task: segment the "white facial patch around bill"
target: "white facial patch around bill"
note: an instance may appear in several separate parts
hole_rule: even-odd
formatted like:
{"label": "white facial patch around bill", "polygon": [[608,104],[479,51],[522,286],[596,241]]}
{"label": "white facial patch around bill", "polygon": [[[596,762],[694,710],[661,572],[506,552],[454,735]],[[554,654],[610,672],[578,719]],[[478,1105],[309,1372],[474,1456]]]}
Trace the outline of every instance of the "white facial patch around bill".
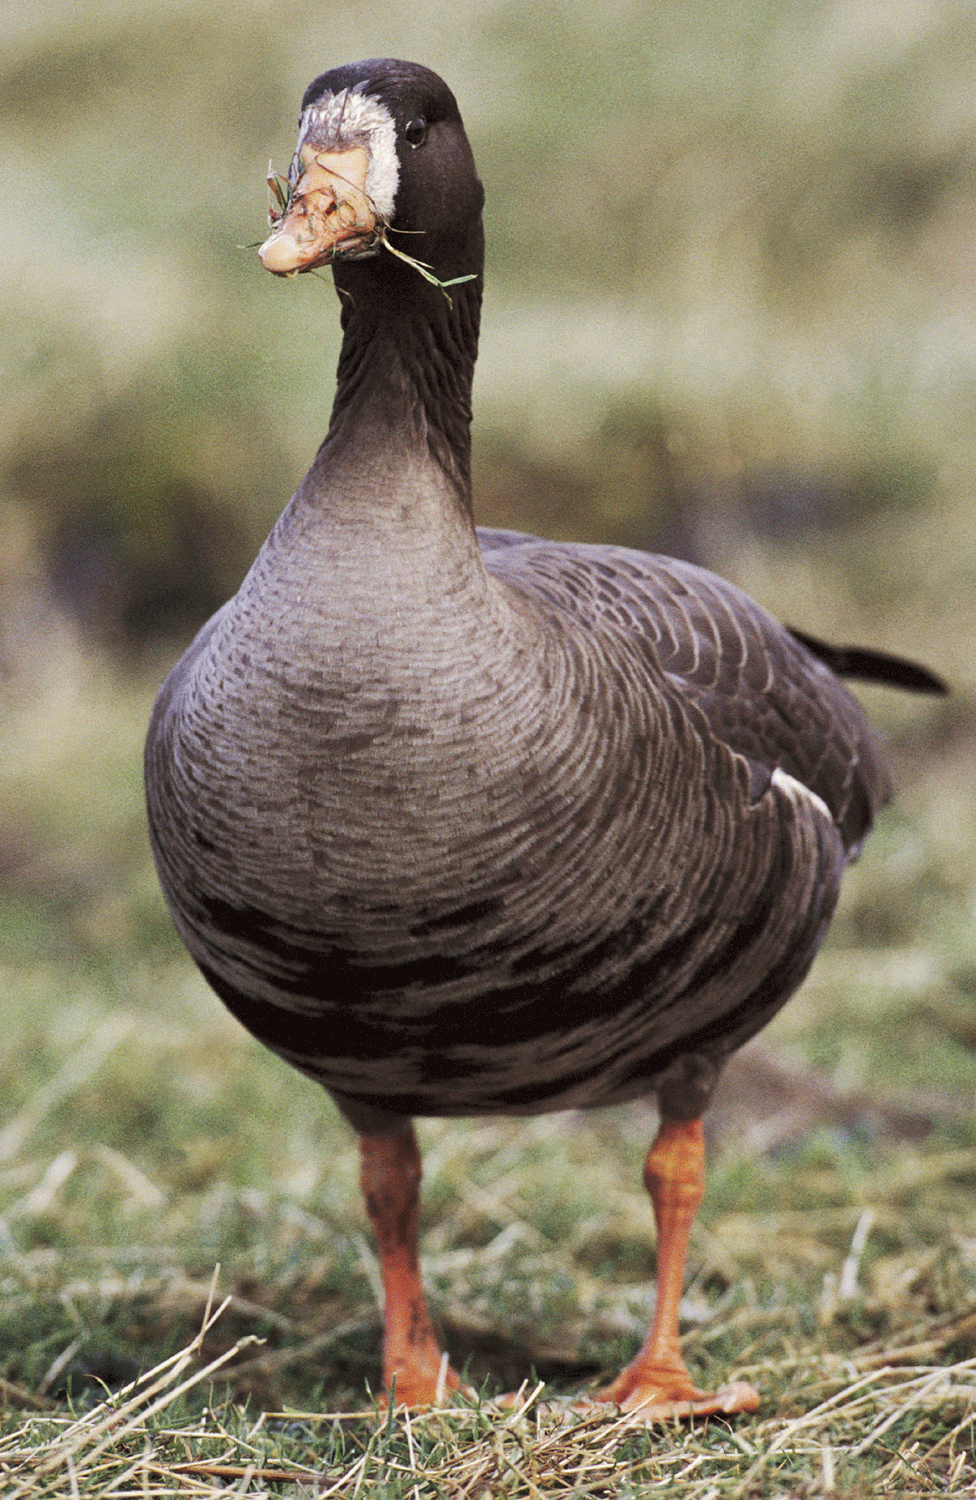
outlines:
{"label": "white facial patch around bill", "polygon": [[389,222],[392,218],[399,178],[395,122],[387,107],[379,100],[356,90],[346,89],[336,94],[329,94],[308,107],[301,116],[297,146],[289,173],[289,181],[295,186],[301,171],[300,154],[304,145],[318,151],[334,151],[359,146],[365,148],[369,156],[369,165],[365,185],[365,191],[381,221]]}

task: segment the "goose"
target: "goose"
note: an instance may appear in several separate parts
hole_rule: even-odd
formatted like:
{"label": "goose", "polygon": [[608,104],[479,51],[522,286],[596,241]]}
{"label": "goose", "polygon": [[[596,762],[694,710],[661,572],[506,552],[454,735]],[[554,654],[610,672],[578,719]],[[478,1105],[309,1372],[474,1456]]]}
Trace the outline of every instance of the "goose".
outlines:
{"label": "goose", "polygon": [[454,96],[436,73],[408,61],[373,59],[334,68],[313,80],[302,99],[298,144],[259,259],[278,278],[331,265],[344,332],[328,434],[237,593],[202,629],[159,691],[145,751],[150,842],[163,892],[186,947],[214,991],[256,1039],[326,1089],[359,1138],[361,1191],[377,1241],[385,1300],[383,1379],[396,1404],[429,1406],[463,1384],[440,1347],[421,1284],[417,1243],[421,1164],[414,1119],[584,1110],[655,1095],[661,1121],[644,1169],[658,1235],[657,1308],[644,1346],[590,1403],[612,1403],[641,1420],[755,1411],[760,1395],[742,1380],[712,1392],[697,1388],[680,1353],[678,1307],[691,1225],[705,1188],[702,1118],[725,1060],[765,1025],[800,985],[826,932],[842,876],[892,789],[879,741],[837,672],[934,692],[942,685],[922,667],[789,632],[729,582],[690,563],[609,545],[577,545],[474,527],[469,432],[483,275],[483,191]]}

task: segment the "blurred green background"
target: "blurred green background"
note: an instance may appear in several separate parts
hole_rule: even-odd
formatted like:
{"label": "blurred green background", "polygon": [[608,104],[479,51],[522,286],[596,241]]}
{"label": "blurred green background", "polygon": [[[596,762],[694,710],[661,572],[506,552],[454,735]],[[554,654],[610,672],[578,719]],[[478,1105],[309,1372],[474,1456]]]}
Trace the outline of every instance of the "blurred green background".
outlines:
{"label": "blurred green background", "polygon": [[[683,553],[732,577],[788,621],[825,637],[887,647],[922,659],[953,683],[946,704],[871,692],[870,705],[890,735],[901,796],[851,880],[830,948],[809,987],[770,1034],[777,1049],[848,1096],[898,1094],[957,1142],[968,1141],[976,1084],[976,828],[972,776],[976,726],[976,6],[940,0],[760,0],[526,4],[238,3],[226,15],[180,0],[10,0],[0,21],[0,127],[6,231],[0,243],[0,752],[0,931],[6,1016],[0,1054],[0,1225],[11,1260],[7,1370],[49,1386],[70,1325],[39,1313],[33,1353],[25,1354],[23,1308],[60,1281],[46,1252],[131,1246],[131,1264],[205,1267],[246,1243],[257,1257],[300,1255],[294,1223],[269,1219],[271,1201],[346,1205],[356,1223],[353,1150],[314,1092],[239,1034],[192,970],[170,928],[149,862],[141,805],[141,739],[157,683],[204,618],[233,590],[325,433],[337,348],[337,306],[328,277],[283,283],[262,273],[252,247],[265,233],[267,163],[287,167],[302,89],[322,69],[365,55],[402,55],[435,67],[456,91],[487,190],[488,274],[475,422],[476,501],[481,522]],[[87,1280],[88,1331],[119,1295]],[[626,1164],[638,1193],[639,1134]]]}
{"label": "blurred green background", "polygon": [[[241,4],[224,20],[196,4],[15,5],[5,21],[1,126],[8,200],[2,253],[2,548],[7,610],[57,610],[89,641],[137,652],[168,634],[174,646],[231,591],[310,458],[328,417],[338,312],[328,281],[284,285],[261,273],[251,245],[264,236],[267,160],[287,166],[303,85],[324,67],[359,55],[405,54],[442,70],[458,95],[488,192],[488,288],[475,424],[481,520],[690,552],[732,574],[809,628],[860,629],[931,656],[971,682],[966,626],[976,528],[972,515],[976,230],[976,12],[970,4],[667,4],[438,6]],[[40,645],[31,613],[29,657]]]}

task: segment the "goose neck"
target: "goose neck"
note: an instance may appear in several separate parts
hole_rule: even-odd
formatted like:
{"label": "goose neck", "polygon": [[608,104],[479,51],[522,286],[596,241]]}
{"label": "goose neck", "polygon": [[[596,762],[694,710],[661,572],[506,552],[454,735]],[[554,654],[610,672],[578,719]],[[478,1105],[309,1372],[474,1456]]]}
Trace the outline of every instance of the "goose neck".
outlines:
{"label": "goose neck", "polygon": [[[333,462],[346,451],[381,462],[388,458],[390,471],[407,457],[433,463],[448,480],[464,513],[471,515],[471,395],[478,340],[482,280],[444,290],[424,282],[414,268],[396,264],[380,267],[349,264],[336,268],[336,282],[342,302],[343,339],[330,427],[321,455]],[[372,271],[367,296],[363,284]]]}

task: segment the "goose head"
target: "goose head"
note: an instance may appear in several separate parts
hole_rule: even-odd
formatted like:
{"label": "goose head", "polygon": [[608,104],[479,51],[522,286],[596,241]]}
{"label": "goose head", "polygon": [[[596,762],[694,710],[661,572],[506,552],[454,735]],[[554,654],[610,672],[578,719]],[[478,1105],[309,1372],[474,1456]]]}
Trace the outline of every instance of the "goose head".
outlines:
{"label": "goose head", "polygon": [[[390,491],[370,476],[402,471],[405,452],[411,449],[446,475],[467,519],[467,549],[475,549],[470,509],[470,447],[471,389],[477,352],[484,257],[483,191],[455,98],[439,76],[419,64],[381,58],[340,66],[317,77],[303,94],[296,151],[272,217],[272,232],[258,253],[265,268],[281,278],[329,265],[340,297],[343,339],[330,429],[307,481],[319,492],[326,488],[333,512],[341,493],[353,491],[374,503]],[[352,469],[340,482],[339,461]]]}
{"label": "goose head", "polygon": [[389,59],[374,59],[338,67],[315,78],[302,99],[298,140],[279,207],[272,210],[272,232],[258,252],[264,268],[279,276],[293,276],[331,263],[335,268],[358,262],[381,262],[388,273],[396,260],[416,278],[419,263],[439,283],[480,279],[483,255],[481,216],[484,195],[454,96],[438,75],[420,65]]}

